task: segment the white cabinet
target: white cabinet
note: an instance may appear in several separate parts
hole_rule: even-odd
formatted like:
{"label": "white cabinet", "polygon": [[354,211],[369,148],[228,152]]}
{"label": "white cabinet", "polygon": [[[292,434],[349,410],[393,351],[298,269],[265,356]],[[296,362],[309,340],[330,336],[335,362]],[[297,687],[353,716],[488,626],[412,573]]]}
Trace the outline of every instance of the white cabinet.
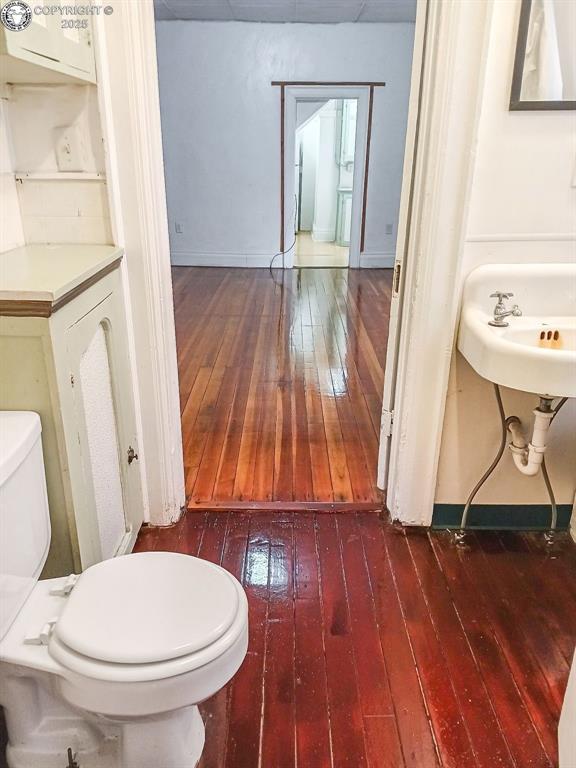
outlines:
{"label": "white cabinet", "polygon": [[[58,60],[58,20],[56,16],[39,14],[33,12],[30,25],[26,29],[16,32],[4,30],[4,43],[9,51],[16,55],[18,51],[26,51],[49,59]],[[38,7],[47,6],[47,3],[40,2]]]}
{"label": "white cabinet", "polygon": [[[90,16],[61,14],[55,9],[60,5],[58,0],[45,0],[34,5],[31,24],[25,29],[20,31],[11,31],[0,26],[0,78],[3,83],[52,83],[76,81],[95,82],[95,67],[92,40],[92,20]],[[48,14],[35,12],[43,6],[53,11]]]}
{"label": "white cabinet", "polygon": [[[56,280],[63,288],[50,296],[26,291],[28,298],[5,299],[6,292],[1,291],[0,315],[0,410],[33,410],[41,414],[43,441],[52,529],[52,545],[44,576],[54,576],[80,570],[99,561],[131,550],[143,517],[142,489],[138,455],[136,420],[119,261],[122,253],[112,247],[100,247],[106,260],[90,269],[81,268],[82,275],[71,282],[62,270]],[[59,250],[72,253],[83,246],[62,246]],[[16,250],[30,252],[34,247]],[[99,253],[95,245],[90,252]]]}

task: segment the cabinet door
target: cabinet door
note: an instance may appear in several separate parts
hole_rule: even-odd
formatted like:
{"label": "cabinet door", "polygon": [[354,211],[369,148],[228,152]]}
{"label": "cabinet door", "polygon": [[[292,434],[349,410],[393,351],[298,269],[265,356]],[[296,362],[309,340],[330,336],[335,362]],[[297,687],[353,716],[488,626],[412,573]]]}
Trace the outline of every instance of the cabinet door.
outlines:
{"label": "cabinet door", "polygon": [[[143,505],[136,435],[136,422],[123,311],[118,292],[113,292],[66,330],[66,346],[70,368],[78,446],[77,479],[83,483],[84,493],[75,494],[74,507],[83,569],[100,560],[130,551],[143,519]],[[71,477],[73,487],[77,482]]]}
{"label": "cabinet door", "polygon": [[[59,60],[59,17],[54,14],[45,15],[41,13],[35,13],[33,8],[32,20],[29,26],[24,30],[15,32],[5,31],[6,46],[8,53],[18,56],[18,49],[23,49],[52,60]],[[39,0],[34,7],[50,7],[52,0]]]}
{"label": "cabinet door", "polygon": [[[94,68],[94,55],[92,46],[91,27],[91,18],[87,16],[63,16],[59,19],[58,52],[58,58],[61,63],[79,70],[85,73],[93,74]],[[87,23],[85,27],[80,25]]]}

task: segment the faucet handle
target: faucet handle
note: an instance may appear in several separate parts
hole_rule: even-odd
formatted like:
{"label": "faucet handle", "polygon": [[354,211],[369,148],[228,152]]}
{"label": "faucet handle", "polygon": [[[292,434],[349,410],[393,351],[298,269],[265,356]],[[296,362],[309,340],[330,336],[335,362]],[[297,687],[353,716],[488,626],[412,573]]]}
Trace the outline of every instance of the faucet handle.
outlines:
{"label": "faucet handle", "polygon": [[514,296],[514,294],[510,292],[504,292],[496,291],[490,295],[490,298],[498,298],[499,302],[502,302],[503,299],[508,299]]}

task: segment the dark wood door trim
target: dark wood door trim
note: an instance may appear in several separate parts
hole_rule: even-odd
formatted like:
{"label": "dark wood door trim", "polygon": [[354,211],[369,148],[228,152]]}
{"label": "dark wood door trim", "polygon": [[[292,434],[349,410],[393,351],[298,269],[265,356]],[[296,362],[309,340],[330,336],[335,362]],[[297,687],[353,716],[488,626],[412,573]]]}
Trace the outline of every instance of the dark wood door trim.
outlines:
{"label": "dark wood door trim", "polygon": [[372,129],[373,102],[374,98],[374,85],[370,86],[368,113],[368,123],[366,145],[363,192],[362,207],[361,228],[360,241],[360,254],[364,253],[365,243],[366,214],[368,191],[368,181],[370,154],[370,150]]}
{"label": "dark wood door trim", "polygon": [[288,86],[327,86],[350,87],[383,87],[387,84],[382,81],[271,81],[271,85],[283,87]]}
{"label": "dark wood door trim", "polygon": [[281,216],[280,217],[280,252],[282,255],[282,264],[284,267],[285,233],[285,86],[281,84],[280,95],[280,108],[281,116],[280,139],[281,146],[280,157],[281,162],[280,195]]}

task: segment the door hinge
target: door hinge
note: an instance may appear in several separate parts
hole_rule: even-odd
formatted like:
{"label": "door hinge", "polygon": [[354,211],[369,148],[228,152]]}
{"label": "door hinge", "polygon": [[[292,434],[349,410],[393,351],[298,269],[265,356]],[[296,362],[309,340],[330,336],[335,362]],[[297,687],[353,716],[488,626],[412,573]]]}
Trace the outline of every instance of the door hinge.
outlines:
{"label": "door hinge", "polygon": [[129,446],[128,450],[127,451],[127,456],[128,464],[131,465],[134,460],[138,460],[138,454],[137,454],[132,446]]}
{"label": "door hinge", "polygon": [[397,262],[394,267],[393,286],[393,293],[398,294],[400,286],[401,276],[401,270],[402,266],[401,262]]}
{"label": "door hinge", "polygon": [[382,410],[381,431],[381,438],[390,437],[392,434],[394,411]]}
{"label": "door hinge", "polygon": [[74,387],[75,382],[74,375],[72,374],[70,374],[70,382],[72,387]]}

